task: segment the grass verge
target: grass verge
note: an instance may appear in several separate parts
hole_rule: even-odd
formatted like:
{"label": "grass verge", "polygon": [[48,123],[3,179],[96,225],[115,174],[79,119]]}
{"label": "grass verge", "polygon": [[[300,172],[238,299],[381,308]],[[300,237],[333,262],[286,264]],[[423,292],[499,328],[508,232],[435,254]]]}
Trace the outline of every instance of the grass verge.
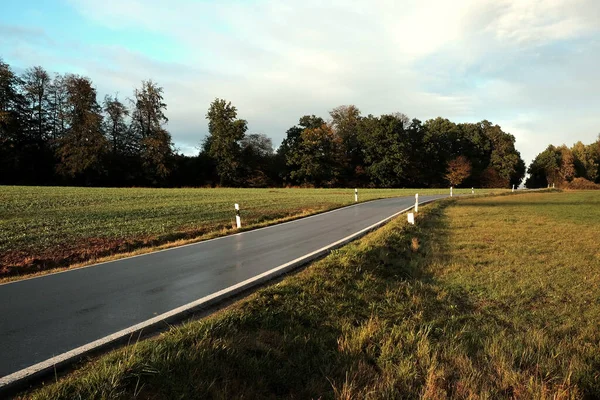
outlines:
{"label": "grass verge", "polygon": [[113,352],[56,382],[22,397],[38,399],[107,398],[358,398],[595,398],[600,396],[600,254],[597,243],[600,220],[600,195],[584,193],[541,193],[451,201],[421,208],[416,226],[407,226],[403,217],[297,273],[208,318],[178,326],[157,337]]}

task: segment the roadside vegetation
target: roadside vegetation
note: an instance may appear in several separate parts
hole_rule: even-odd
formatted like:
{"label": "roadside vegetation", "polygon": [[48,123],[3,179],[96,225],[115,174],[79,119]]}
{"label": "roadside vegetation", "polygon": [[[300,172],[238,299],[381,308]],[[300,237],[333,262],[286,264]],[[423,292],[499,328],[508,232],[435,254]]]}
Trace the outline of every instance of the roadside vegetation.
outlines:
{"label": "roadside vegetation", "polygon": [[[183,189],[99,188],[21,187],[0,187],[0,278],[20,276],[83,262],[117,254],[151,248],[169,243],[180,244],[184,241],[204,239],[229,233],[235,230],[234,202],[240,203],[244,229],[292,219],[354,203],[354,189]],[[435,193],[449,193],[449,189],[392,189],[360,189],[359,200],[363,201],[394,196]],[[470,190],[460,189],[456,193],[470,193]]]}
{"label": "roadside vegetation", "polygon": [[420,209],[416,226],[408,226],[404,216],[274,285],[265,288],[211,317],[177,326],[155,338],[111,352],[54,383],[23,396],[35,399],[107,398],[344,398],[598,398],[600,394],[600,250],[597,239],[600,222],[600,192],[572,192],[568,193],[537,193],[443,201]]}

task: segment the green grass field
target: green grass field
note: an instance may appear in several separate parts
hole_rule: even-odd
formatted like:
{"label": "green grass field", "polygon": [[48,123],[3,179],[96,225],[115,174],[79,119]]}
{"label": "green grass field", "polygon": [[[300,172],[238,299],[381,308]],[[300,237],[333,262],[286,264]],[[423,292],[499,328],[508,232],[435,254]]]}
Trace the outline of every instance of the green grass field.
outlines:
{"label": "green grass field", "polygon": [[[354,203],[354,189],[182,189],[106,188],[16,187],[0,187],[0,278],[31,273],[47,269],[66,266],[96,258],[152,247],[179,240],[187,240],[225,234],[231,231],[235,220],[233,205],[238,202],[242,208],[243,227],[248,228],[307,215]],[[399,190],[360,189],[360,201],[403,195],[414,195],[415,189]],[[448,193],[447,189],[435,190],[418,189],[419,193]],[[467,193],[471,190],[459,189],[456,193]]]}
{"label": "green grass field", "polygon": [[458,200],[422,207],[415,226],[408,226],[402,216],[381,229],[272,286],[263,289],[211,317],[177,326],[162,335],[105,355],[55,383],[23,396],[38,399],[106,398],[325,398],[349,399],[418,398],[514,398],[539,399],[600,398],[600,192],[536,193]]}

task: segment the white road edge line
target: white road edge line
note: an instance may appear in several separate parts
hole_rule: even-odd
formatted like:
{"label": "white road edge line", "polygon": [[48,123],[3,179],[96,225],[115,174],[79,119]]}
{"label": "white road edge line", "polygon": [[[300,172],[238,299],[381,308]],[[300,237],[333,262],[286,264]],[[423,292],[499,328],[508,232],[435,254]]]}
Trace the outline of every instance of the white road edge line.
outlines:
{"label": "white road edge line", "polygon": [[[414,204],[368,227],[313,252],[239,283],[226,288],[197,300],[102,338],[29,367],[0,378],[0,391],[4,391],[26,379],[30,379],[43,374],[81,358],[87,354],[122,339],[140,332],[146,328],[152,327],[169,320],[180,319],[196,310],[209,307],[248,289],[284,274],[326,254],[332,250],[342,246],[380,227],[395,217],[412,209]],[[440,199],[433,199],[419,202],[420,206]]]}

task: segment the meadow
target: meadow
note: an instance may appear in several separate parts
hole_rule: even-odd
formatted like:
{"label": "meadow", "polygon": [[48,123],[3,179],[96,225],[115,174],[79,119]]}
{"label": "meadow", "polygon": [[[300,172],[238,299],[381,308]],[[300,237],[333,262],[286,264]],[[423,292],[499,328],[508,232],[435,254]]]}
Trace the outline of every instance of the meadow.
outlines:
{"label": "meadow", "polygon": [[329,398],[344,399],[425,398],[505,398],[550,399],[598,398],[600,394],[600,261],[600,192],[574,192],[566,193],[533,193],[442,201],[420,208],[415,227],[407,224],[404,216],[274,285],[262,289],[210,317],[176,326],[156,337],[114,351],[87,364],[71,374],[21,397],[37,399],[106,398],[218,398]]}
{"label": "meadow", "polygon": [[[117,188],[37,187],[22,187],[0,186],[0,280],[86,262],[113,255],[154,248],[166,244],[181,244],[186,241],[204,239],[229,233],[235,230],[234,202],[240,204],[244,229],[280,222],[354,203],[354,189],[173,189]],[[364,201],[388,197],[435,193],[448,193],[448,189],[360,189],[359,200]],[[457,189],[455,193],[471,193],[466,189]]]}

